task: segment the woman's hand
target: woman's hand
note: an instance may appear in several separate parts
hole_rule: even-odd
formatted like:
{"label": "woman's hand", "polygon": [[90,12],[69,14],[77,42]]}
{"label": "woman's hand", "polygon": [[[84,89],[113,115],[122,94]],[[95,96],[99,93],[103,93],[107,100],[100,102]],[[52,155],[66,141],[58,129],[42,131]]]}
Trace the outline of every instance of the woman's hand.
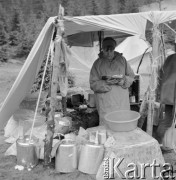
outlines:
{"label": "woman's hand", "polygon": [[125,81],[124,79],[110,79],[106,80],[106,83],[109,85],[116,85],[123,86]]}
{"label": "woman's hand", "polygon": [[125,80],[124,79],[120,79],[118,83],[118,85],[123,86],[125,82]]}

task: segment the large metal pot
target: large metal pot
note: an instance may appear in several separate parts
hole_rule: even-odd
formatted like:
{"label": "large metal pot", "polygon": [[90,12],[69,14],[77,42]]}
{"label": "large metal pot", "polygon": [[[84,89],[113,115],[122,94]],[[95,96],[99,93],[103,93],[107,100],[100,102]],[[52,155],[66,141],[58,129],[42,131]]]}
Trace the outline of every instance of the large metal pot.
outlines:
{"label": "large metal pot", "polygon": [[76,170],[78,165],[78,158],[77,147],[74,141],[73,140],[63,139],[56,152],[55,163],[55,167],[56,171],[66,173],[72,172]]}
{"label": "large metal pot", "polygon": [[96,174],[103,160],[104,154],[104,149],[103,145],[99,145],[91,143],[89,143],[87,144],[82,146],[79,160],[79,164],[78,168],[81,172],[89,174]]}
{"label": "large metal pot", "polygon": [[38,154],[37,141],[33,139],[31,139],[30,141],[29,136],[25,136],[23,139],[19,139],[16,141],[17,151],[17,165],[21,165],[28,168],[31,168],[35,167],[38,163]]}

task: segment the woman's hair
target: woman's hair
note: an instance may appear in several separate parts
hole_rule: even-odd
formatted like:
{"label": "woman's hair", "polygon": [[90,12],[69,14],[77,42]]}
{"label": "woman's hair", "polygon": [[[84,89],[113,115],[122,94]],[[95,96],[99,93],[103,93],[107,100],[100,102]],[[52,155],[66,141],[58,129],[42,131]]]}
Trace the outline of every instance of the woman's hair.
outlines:
{"label": "woman's hair", "polygon": [[106,41],[113,41],[115,43],[115,47],[117,45],[116,41],[111,37],[107,37],[103,39],[102,44]]}

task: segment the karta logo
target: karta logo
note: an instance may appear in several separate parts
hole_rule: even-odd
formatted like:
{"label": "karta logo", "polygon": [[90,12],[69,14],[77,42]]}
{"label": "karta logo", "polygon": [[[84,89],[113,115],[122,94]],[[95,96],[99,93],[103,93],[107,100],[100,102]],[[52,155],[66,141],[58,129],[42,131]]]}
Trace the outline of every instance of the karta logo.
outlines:
{"label": "karta logo", "polygon": [[[146,163],[140,163],[136,164],[134,163],[130,163],[124,168],[126,168],[125,172],[122,172],[122,168],[121,167],[124,160],[124,158],[117,158],[119,159],[113,158],[106,158],[103,163],[104,169],[104,176],[103,174],[104,179],[115,179],[115,177],[117,177],[123,179],[149,179],[147,178],[158,179],[160,178],[165,179],[173,179],[176,177],[174,176],[173,175],[173,167],[171,164],[167,163],[166,163],[162,165],[157,163],[155,159],[153,160],[152,164]],[[146,168],[148,173],[149,172],[151,173],[146,176]]]}

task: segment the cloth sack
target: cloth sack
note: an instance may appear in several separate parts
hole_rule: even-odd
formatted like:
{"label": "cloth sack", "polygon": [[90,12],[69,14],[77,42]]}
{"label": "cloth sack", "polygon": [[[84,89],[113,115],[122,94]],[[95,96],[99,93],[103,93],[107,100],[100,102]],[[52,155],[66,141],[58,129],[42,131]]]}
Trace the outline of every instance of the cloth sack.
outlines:
{"label": "cloth sack", "polygon": [[176,150],[176,137],[175,139],[176,135],[176,127],[175,129],[176,121],[176,105],[175,107],[174,116],[172,125],[165,133],[162,144],[163,144],[163,146],[167,148],[174,149],[175,152]]}
{"label": "cloth sack", "polygon": [[160,84],[161,92],[161,103],[164,104],[174,105],[174,98],[176,90],[176,58],[176,54],[174,54],[172,55],[167,57],[167,59],[166,59],[162,69],[160,70],[161,80]]}
{"label": "cloth sack", "polygon": [[172,127],[169,128],[166,132],[164,136],[163,141],[162,143],[164,147],[171,149],[176,149],[176,137],[175,139],[176,135],[176,130],[174,126],[175,126],[175,123],[173,123]]}

